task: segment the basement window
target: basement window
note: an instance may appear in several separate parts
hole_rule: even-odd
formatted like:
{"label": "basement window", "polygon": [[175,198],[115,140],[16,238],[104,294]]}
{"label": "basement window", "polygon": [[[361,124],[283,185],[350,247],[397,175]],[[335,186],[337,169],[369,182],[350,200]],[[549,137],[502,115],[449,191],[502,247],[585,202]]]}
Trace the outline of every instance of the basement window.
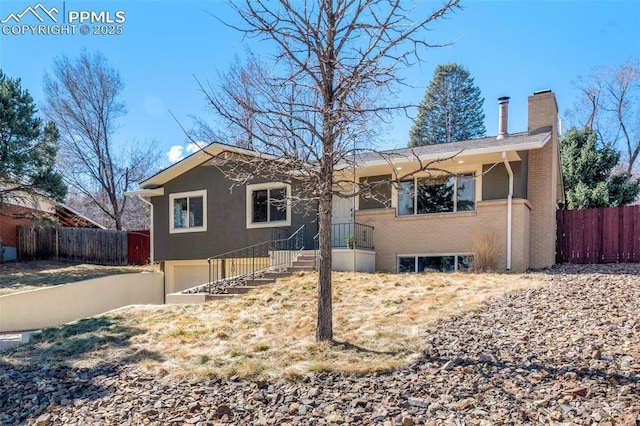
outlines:
{"label": "basement window", "polygon": [[206,189],[199,191],[195,191],[171,194],[169,195],[170,213],[170,233],[199,232],[206,231]]}
{"label": "basement window", "polygon": [[469,270],[473,256],[464,254],[456,254],[454,255],[440,255],[436,256],[430,255],[406,255],[398,256],[397,267],[398,273],[415,273],[431,271],[450,272],[464,270]]}

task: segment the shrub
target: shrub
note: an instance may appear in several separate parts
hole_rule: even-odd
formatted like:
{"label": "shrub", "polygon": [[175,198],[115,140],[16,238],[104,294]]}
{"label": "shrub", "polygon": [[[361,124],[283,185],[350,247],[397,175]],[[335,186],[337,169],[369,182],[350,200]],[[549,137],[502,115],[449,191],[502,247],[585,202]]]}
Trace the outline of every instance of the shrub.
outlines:
{"label": "shrub", "polygon": [[500,251],[500,240],[496,231],[494,230],[476,230],[472,232],[473,246],[472,248],[474,256],[471,266],[471,270],[478,272],[481,272],[495,270],[497,266],[498,255]]}

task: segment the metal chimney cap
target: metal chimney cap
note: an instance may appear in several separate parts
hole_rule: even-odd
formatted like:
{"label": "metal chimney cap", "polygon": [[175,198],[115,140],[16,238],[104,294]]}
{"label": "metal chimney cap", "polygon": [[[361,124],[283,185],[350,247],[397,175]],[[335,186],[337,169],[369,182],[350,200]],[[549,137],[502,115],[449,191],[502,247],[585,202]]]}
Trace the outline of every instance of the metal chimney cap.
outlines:
{"label": "metal chimney cap", "polygon": [[501,96],[503,97],[499,97],[498,100],[501,103],[508,101],[511,98],[508,96]]}

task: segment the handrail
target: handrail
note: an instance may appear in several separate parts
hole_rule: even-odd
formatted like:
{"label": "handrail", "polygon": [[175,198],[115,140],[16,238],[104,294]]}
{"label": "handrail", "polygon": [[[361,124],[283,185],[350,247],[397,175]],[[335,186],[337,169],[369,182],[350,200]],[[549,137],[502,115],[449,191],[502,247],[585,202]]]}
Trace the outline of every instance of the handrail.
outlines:
{"label": "handrail", "polygon": [[332,248],[344,248],[374,250],[374,242],[373,235],[374,227],[369,225],[358,223],[348,222],[350,223],[336,223],[332,224]]}
{"label": "handrail", "polygon": [[250,276],[254,277],[259,273],[276,267],[290,266],[304,248],[304,224],[287,238],[267,241],[220,254],[207,259],[209,270],[209,285],[211,285],[233,279],[242,279]]}
{"label": "handrail", "polygon": [[314,269],[318,269],[318,263],[317,265],[319,246],[319,232],[313,237],[314,257]]}

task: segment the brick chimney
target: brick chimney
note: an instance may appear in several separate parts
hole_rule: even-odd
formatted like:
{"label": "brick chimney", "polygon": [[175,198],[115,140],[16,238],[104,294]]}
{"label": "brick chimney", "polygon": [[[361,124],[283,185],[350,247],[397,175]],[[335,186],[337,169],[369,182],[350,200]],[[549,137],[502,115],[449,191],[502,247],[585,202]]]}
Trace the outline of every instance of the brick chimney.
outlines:
{"label": "brick chimney", "polygon": [[550,132],[550,138],[543,148],[528,151],[528,193],[527,198],[532,206],[530,214],[529,226],[536,231],[530,235],[529,247],[530,259],[529,268],[540,268],[549,266],[555,263],[556,212],[557,201],[562,198],[562,183],[559,171],[559,153],[557,128],[558,118],[558,109],[555,94],[549,89],[538,91],[528,98],[528,135],[533,135]]}
{"label": "brick chimney", "polygon": [[534,92],[533,96],[528,96],[528,134],[534,134],[551,130],[553,134],[557,134],[558,110],[555,94],[549,89]]}

